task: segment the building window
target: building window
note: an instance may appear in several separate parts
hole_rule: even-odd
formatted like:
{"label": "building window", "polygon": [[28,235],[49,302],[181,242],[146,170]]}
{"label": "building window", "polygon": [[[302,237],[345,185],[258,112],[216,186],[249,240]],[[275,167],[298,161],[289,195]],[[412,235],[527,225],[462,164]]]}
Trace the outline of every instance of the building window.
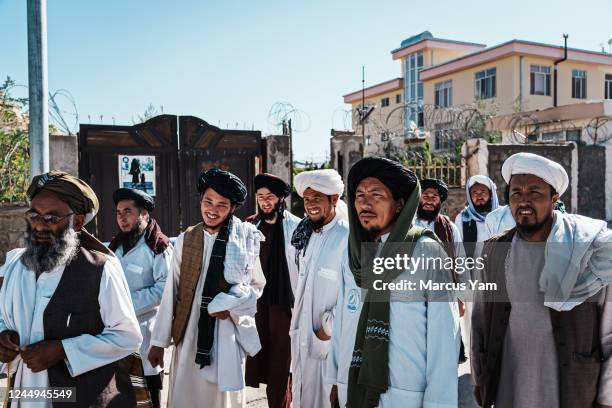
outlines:
{"label": "building window", "polygon": [[405,72],[404,85],[405,110],[404,121],[404,128],[405,132],[409,131],[411,122],[413,122],[419,127],[423,126],[422,106],[423,96],[423,85],[419,78],[419,73],[423,68],[424,60],[422,52],[417,52],[406,57],[404,65]]}
{"label": "building window", "polygon": [[550,78],[550,66],[532,65],[530,67],[530,95],[540,95],[549,96],[551,95]]}
{"label": "building window", "polygon": [[572,130],[567,130],[566,133],[566,140],[569,141],[579,142],[580,141],[581,131],[580,129],[574,129]]}
{"label": "building window", "polygon": [[579,99],[587,99],[587,88],[586,90],[587,82],[587,75],[586,71],[582,70],[577,70],[573,69],[572,72],[572,98]]}
{"label": "building window", "polygon": [[542,133],[541,138],[542,141],[561,141],[565,140],[564,133],[563,131],[552,131],[554,132],[550,132]]}
{"label": "building window", "polygon": [[396,94],[396,99],[395,97],[396,104],[400,104],[401,102],[401,94]]}
{"label": "building window", "polygon": [[386,98],[382,98],[381,101],[381,107],[388,107],[389,105],[389,99],[387,96]]}
{"label": "building window", "polygon": [[605,99],[612,99],[612,74],[605,74]]}
{"label": "building window", "polygon": [[441,82],[435,84],[435,105],[438,107],[448,107],[452,106],[452,80]]}
{"label": "building window", "polygon": [[475,74],[475,85],[476,99],[487,99],[496,97],[496,68],[491,68],[486,70],[480,71]]}

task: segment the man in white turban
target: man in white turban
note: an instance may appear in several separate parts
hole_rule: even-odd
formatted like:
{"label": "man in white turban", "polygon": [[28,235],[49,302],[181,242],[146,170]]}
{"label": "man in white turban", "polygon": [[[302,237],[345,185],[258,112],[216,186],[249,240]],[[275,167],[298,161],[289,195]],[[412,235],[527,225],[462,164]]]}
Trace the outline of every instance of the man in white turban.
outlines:
{"label": "man in white turban", "polygon": [[455,225],[458,226],[465,249],[466,255],[469,257],[473,256],[476,250],[475,242],[483,242],[485,235],[485,219],[488,213],[498,208],[497,188],[493,180],[486,176],[482,175],[476,175],[469,178],[466,184],[466,196],[467,206],[455,217]]}
{"label": "man in white turban", "polygon": [[606,222],[577,215],[554,211],[556,201],[569,185],[568,175],[561,165],[538,155],[519,152],[507,159],[502,168],[502,174],[509,187],[509,204],[516,226],[486,242],[483,250],[484,266],[482,274],[484,282],[496,282],[497,290],[492,297],[476,297],[472,319],[472,363],[476,397],[483,407],[585,407],[589,406],[612,407],[612,266],[611,235]]}
{"label": "man in white turban", "polygon": [[299,271],[295,300],[290,329],[291,345],[291,363],[293,404],[293,408],[330,407],[329,397],[332,386],[324,382],[326,360],[330,347],[334,315],[333,310],[337,300],[342,267],[342,262],[346,262],[348,238],[348,222],[340,216],[338,209],[343,203],[339,198],[345,189],[340,175],[334,170],[327,169],[304,172],[296,176],[294,183],[298,194],[303,198],[306,215],[293,233],[291,242],[296,250],[296,261]]}

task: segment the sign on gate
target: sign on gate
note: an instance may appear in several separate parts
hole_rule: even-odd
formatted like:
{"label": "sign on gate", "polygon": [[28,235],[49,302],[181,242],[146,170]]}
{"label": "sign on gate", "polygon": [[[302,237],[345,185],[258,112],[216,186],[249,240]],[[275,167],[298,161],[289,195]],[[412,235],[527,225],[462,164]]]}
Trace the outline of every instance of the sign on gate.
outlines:
{"label": "sign on gate", "polygon": [[119,187],[137,189],[142,191],[152,196],[156,196],[155,189],[155,156],[146,156],[118,155],[119,173]]}

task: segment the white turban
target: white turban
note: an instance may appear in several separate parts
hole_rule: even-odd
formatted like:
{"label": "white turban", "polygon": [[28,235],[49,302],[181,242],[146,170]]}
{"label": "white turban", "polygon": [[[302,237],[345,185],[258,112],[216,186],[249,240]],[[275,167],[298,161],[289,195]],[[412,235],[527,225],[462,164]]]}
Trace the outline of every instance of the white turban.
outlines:
{"label": "white turban", "polygon": [[509,184],[510,180],[513,175],[524,174],[534,175],[542,179],[551,186],[561,195],[565,192],[569,184],[569,178],[564,168],[558,163],[544,157],[531,153],[522,152],[514,154],[504,161],[502,168],[502,175],[505,181]]}
{"label": "white turban", "polygon": [[299,174],[295,177],[294,182],[296,190],[301,197],[303,197],[304,191],[308,188],[317,191],[326,195],[342,195],[344,191],[344,184],[341,177],[336,170],[329,169],[306,171]]}
{"label": "white turban", "polygon": [[493,188],[494,182],[489,177],[482,175],[474,175],[468,179],[467,186],[469,190],[474,184],[481,184],[485,186],[490,190],[493,191],[494,187]]}

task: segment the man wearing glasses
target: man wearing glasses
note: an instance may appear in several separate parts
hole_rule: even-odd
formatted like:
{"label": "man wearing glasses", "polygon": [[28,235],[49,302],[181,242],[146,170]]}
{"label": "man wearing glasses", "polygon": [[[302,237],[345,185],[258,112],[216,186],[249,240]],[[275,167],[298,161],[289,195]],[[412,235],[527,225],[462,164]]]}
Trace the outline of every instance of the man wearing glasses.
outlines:
{"label": "man wearing glasses", "polygon": [[[83,226],[94,218],[99,206],[97,197],[90,187],[82,180],[62,172],[52,172],[34,177],[27,193],[31,208],[25,214],[28,224],[24,247],[8,252],[6,264],[0,268],[3,280],[0,292],[0,361],[6,363],[14,390],[29,388],[74,387],[78,406],[107,406],[111,403],[120,407],[136,406],[136,394],[128,373],[118,361],[138,351],[142,338],[124,277],[119,262],[105,246],[84,230]],[[35,406],[51,406],[51,399]],[[14,400],[13,404],[19,407],[20,401]]]}

